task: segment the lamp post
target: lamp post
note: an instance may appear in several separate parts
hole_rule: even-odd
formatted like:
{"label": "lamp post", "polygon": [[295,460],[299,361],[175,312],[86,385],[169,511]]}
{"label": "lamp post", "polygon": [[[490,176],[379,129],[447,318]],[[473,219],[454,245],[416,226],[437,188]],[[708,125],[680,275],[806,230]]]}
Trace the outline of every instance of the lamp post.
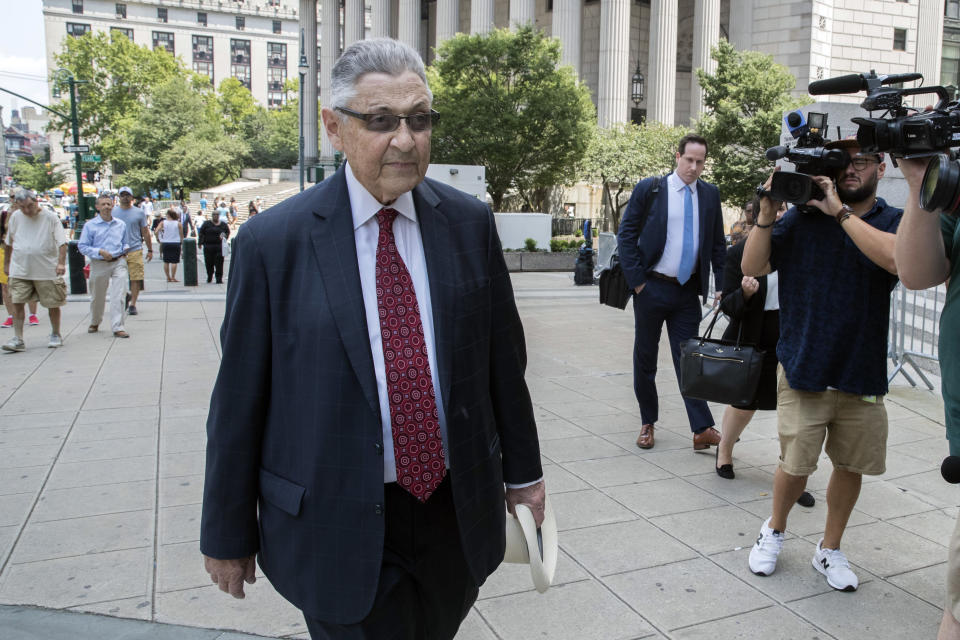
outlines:
{"label": "lamp post", "polygon": [[639,61],[638,59],[636,70],[631,79],[631,98],[637,108],[644,99],[645,79],[640,68]]}
{"label": "lamp post", "polygon": [[301,29],[300,40],[300,54],[298,67],[299,77],[299,156],[298,164],[299,170],[300,191],[304,191],[304,149],[305,145],[304,136],[304,88],[305,78],[309,70],[309,64],[305,52],[304,33],[304,29]]}

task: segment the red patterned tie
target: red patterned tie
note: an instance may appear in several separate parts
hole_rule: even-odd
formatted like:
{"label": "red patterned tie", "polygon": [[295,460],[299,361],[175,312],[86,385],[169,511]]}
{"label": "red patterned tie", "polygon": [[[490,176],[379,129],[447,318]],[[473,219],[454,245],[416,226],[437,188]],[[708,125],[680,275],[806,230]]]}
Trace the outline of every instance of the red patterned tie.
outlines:
{"label": "red patterned tie", "polygon": [[397,249],[392,226],[398,211],[384,207],[377,214],[379,233],[376,255],[376,290],[390,409],[397,482],[421,502],[426,501],[443,480],[446,470],[431,372],[419,309],[412,279]]}

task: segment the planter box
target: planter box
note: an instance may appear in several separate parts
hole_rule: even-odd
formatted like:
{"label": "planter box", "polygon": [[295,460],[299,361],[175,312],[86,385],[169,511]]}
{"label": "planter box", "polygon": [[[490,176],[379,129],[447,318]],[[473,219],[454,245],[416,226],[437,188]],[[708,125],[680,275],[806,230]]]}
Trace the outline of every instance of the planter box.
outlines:
{"label": "planter box", "polygon": [[578,255],[576,252],[506,252],[504,254],[508,270],[512,272],[526,271],[531,272],[535,271],[544,272],[572,272]]}

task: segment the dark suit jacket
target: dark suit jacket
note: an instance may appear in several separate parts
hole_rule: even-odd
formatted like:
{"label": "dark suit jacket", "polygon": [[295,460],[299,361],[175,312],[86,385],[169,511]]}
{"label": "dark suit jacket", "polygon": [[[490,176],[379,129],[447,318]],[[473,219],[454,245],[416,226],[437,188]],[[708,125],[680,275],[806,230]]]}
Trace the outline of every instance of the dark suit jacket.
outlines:
{"label": "dark suit jacket", "polygon": [[[370,611],[378,582],[384,538],[383,440],[376,383],[364,312],[348,192],[343,168],[336,175],[243,224],[234,241],[225,316],[221,332],[223,359],[210,405],[201,540],[202,553],[220,559],[245,557],[258,552],[261,568],[280,593],[312,618],[339,624],[358,622]],[[422,235],[431,292],[440,383],[448,429],[449,471],[461,539],[470,570],[478,585],[501,563],[504,552],[504,481],[522,484],[542,476],[532,405],[524,379],[526,356],[522,328],[492,215],[484,204],[440,183],[426,179],[413,193]]]}
{"label": "dark suit jacket", "polygon": [[742,241],[728,249],[723,273],[724,279],[720,309],[731,319],[723,335],[724,340],[736,340],[742,323],[743,327],[741,338],[743,343],[759,344],[762,332],[764,308],[767,290],[767,279],[766,275],[758,277],[759,289],[748,299],[744,298],[741,286],[743,277],[741,263],[746,241]]}
{"label": "dark suit jacket", "polygon": [[[618,247],[619,259],[631,290],[647,281],[648,273],[661,257],[666,243],[668,211],[667,176],[659,178],[660,186],[655,200],[651,204],[648,218],[645,225],[641,228],[644,201],[657,178],[645,178],[634,189],[620,224],[618,232]],[[697,188],[699,221],[698,292],[705,301],[709,290],[709,270],[712,262],[716,289],[721,288],[725,254],[725,242],[719,190],[713,185],[698,179]]]}

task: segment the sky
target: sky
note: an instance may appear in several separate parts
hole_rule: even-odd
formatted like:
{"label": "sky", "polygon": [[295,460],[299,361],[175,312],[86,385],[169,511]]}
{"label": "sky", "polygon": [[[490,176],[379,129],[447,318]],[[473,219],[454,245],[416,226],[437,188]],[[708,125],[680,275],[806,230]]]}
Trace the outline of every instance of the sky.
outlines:
{"label": "sky", "polygon": [[[46,66],[42,6],[41,0],[3,0],[3,19],[6,26],[3,36],[0,40],[0,87],[8,89],[44,104],[48,103],[46,84],[47,71]],[[32,105],[5,92],[0,92],[0,104],[3,108],[3,123],[9,126],[11,109]]]}

